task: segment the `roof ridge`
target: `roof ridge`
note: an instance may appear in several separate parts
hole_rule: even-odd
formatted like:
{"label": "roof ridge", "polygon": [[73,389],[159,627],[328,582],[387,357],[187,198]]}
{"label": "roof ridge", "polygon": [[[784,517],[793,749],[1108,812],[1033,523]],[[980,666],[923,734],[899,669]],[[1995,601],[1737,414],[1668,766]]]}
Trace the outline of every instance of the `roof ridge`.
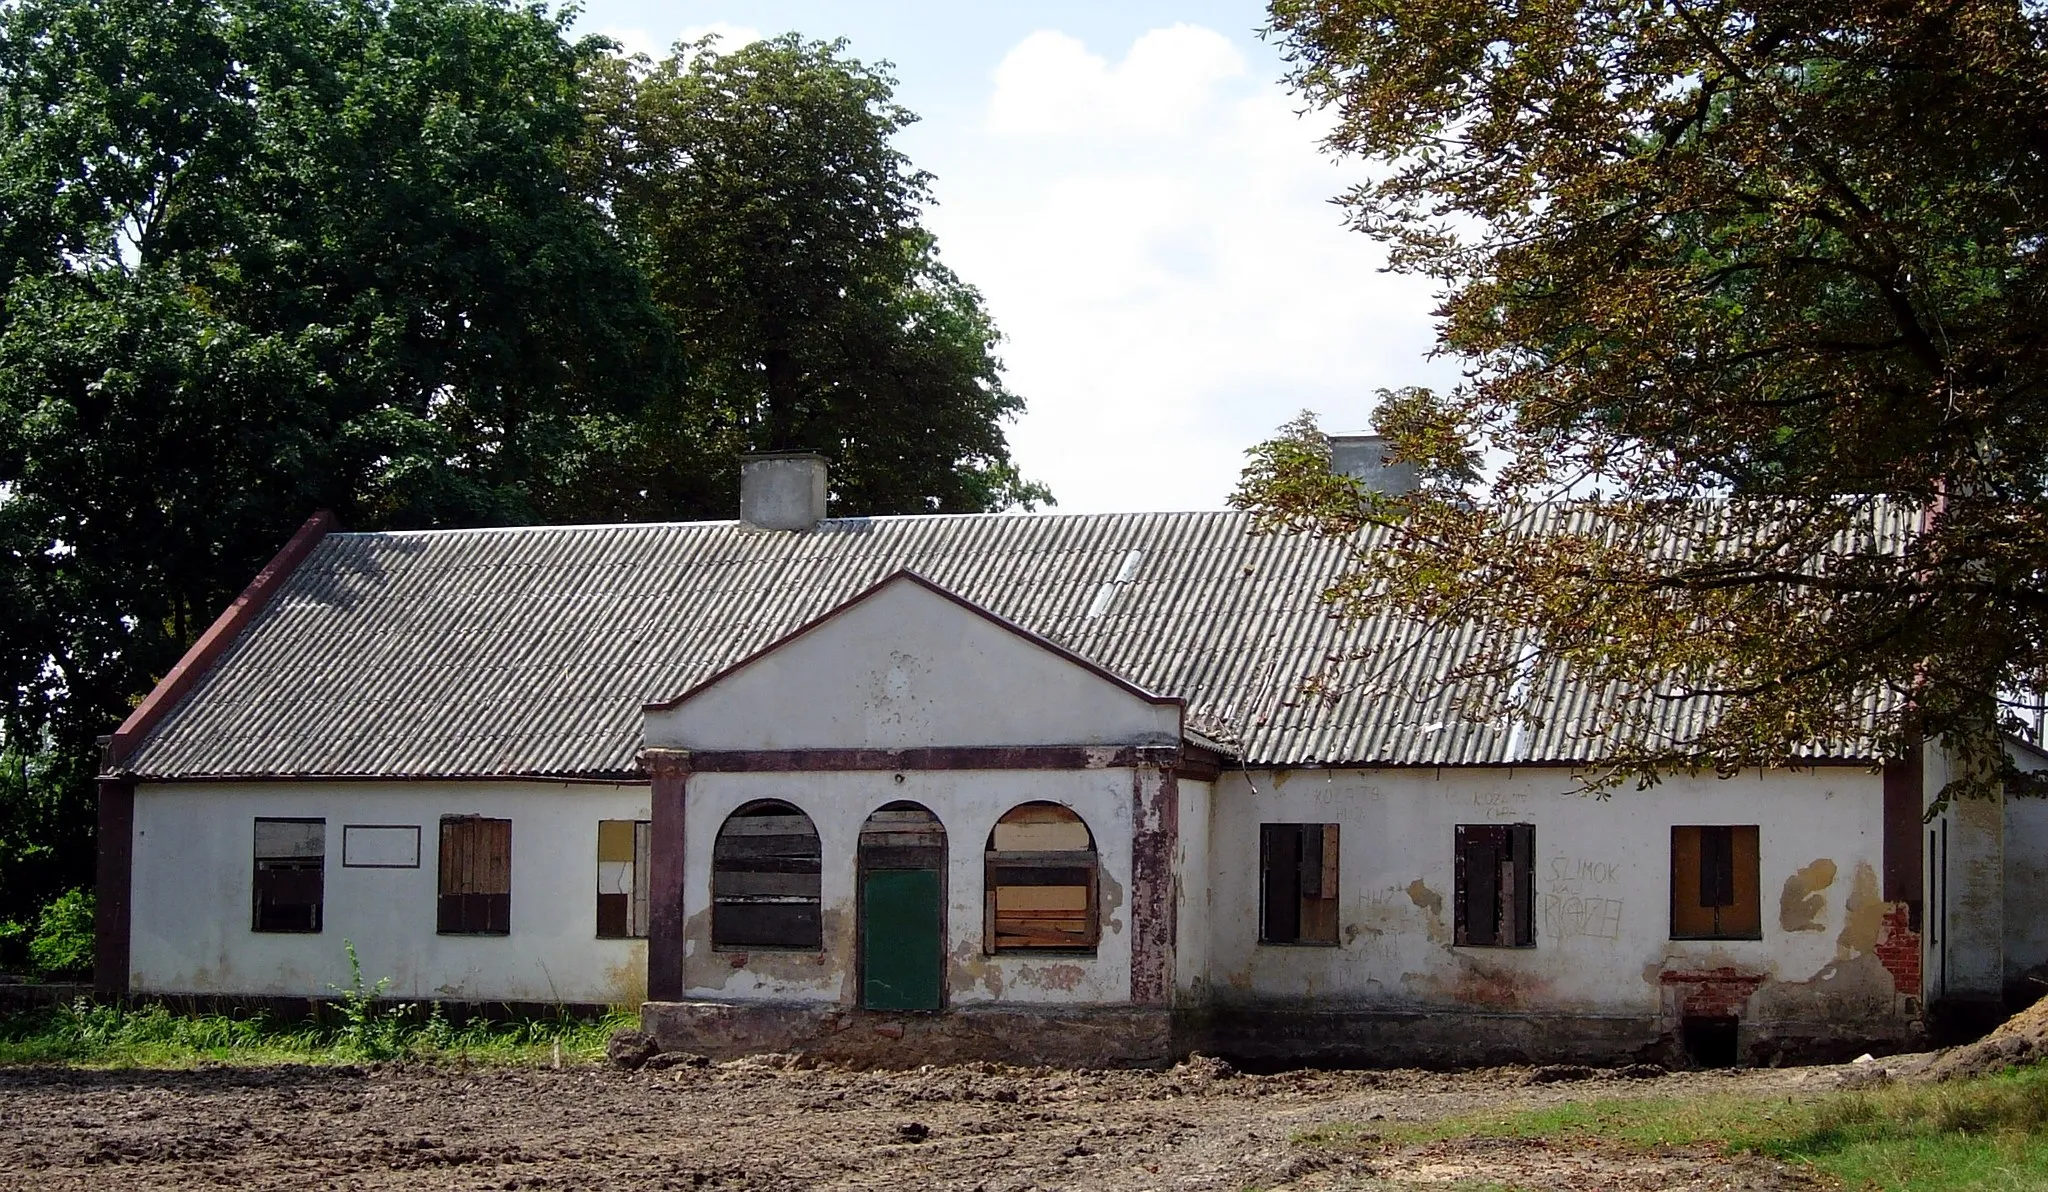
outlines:
{"label": "roof ridge", "polygon": [[[1224,509],[1220,510],[1174,510],[1098,512],[1008,511],[977,513],[929,513],[858,515],[823,519],[821,526],[882,522],[921,522],[973,520],[977,519],[1056,520],[1187,517],[1249,517],[1244,511]],[[706,519],[690,521],[561,523],[417,529],[334,531],[328,537],[421,537],[469,534],[510,534],[561,531],[604,531],[698,527],[731,527],[743,524],[737,519]],[[764,534],[797,536],[807,532],[763,530]]]}

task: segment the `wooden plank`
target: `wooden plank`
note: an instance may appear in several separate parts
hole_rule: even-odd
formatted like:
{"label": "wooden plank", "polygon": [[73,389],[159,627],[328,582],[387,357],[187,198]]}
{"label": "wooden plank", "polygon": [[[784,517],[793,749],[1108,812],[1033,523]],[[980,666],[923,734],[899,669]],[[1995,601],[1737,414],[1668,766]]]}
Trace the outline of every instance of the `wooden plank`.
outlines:
{"label": "wooden plank", "polygon": [[996,891],[998,913],[1041,911],[1058,911],[1084,913],[1087,909],[1088,889],[1084,886],[1001,886]]}
{"label": "wooden plank", "polygon": [[1322,826],[1322,865],[1320,897],[1327,900],[1335,900],[1338,894],[1340,847],[1340,824],[1330,823]]}
{"label": "wooden plank", "polygon": [[816,899],[820,894],[820,875],[815,871],[808,873],[782,873],[751,871],[719,872],[714,874],[714,894],[719,898],[769,895],[798,896]]}
{"label": "wooden plank", "polygon": [[597,846],[597,859],[601,862],[631,862],[634,858],[634,820],[602,820],[598,823]]}
{"label": "wooden plank", "polygon": [[1085,825],[1077,821],[1065,822],[999,823],[994,827],[993,838],[996,851],[1021,852],[1084,851],[1090,848],[1091,838]]}
{"label": "wooden plank", "polygon": [[813,840],[817,839],[816,829],[807,815],[792,815],[733,816],[727,819],[719,832],[719,836],[772,836],[789,835],[806,836]]}

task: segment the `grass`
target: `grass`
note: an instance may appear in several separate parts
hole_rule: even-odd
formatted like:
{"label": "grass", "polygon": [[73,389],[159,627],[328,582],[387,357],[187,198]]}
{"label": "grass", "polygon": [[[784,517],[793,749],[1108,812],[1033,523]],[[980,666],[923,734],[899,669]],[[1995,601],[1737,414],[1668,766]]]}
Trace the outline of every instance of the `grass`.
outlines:
{"label": "grass", "polygon": [[1638,1099],[1583,1102],[1532,1110],[1481,1112],[1418,1125],[1328,1126],[1298,1136],[1303,1145],[1345,1149],[1382,1142],[1413,1143],[1477,1137],[1609,1141],[1640,1147],[1711,1144],[1731,1153],[1749,1151],[1808,1166],[1838,1179],[1851,1189],[1891,1192],[2019,1192],[2048,1188],[2048,1063],[1988,1077],[1936,1085],[1895,1085],[1868,1091],[1830,1093],[1798,1100],[1723,1095],[1690,1099]]}
{"label": "grass", "polygon": [[552,1063],[558,1044],[563,1063],[599,1060],[612,1031],[638,1025],[634,1016],[618,1011],[596,1020],[562,1016],[496,1021],[474,1018],[458,1024],[446,1019],[438,1006],[350,1000],[345,990],[331,1022],[287,1021],[264,1015],[179,1014],[159,1005],[130,1008],[78,1002],[0,1017],[0,1064],[63,1064],[99,1067],[188,1068],[207,1061],[241,1064],[303,1063],[338,1064],[380,1060],[465,1061],[508,1065]]}

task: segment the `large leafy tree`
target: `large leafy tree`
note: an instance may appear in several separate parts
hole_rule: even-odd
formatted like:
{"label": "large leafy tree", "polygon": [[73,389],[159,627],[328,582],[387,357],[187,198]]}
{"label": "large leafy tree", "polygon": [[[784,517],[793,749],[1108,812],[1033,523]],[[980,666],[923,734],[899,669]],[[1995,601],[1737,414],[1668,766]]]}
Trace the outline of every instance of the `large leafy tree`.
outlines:
{"label": "large leafy tree", "polygon": [[834,458],[835,508],[848,513],[976,512],[1050,500],[1043,487],[1022,480],[1010,459],[1000,424],[1022,410],[1022,401],[1005,387],[994,350],[999,338],[977,292],[946,267],[918,218],[931,199],[928,180],[893,143],[896,134],[916,118],[893,100],[892,78],[846,55],[843,43],[808,41],[793,34],[722,52],[712,40],[684,46],[659,63],[615,59],[592,64],[593,133],[583,165],[624,237],[639,250],[657,300],[673,322],[691,365],[689,380],[628,432],[580,491],[585,516],[726,516],[731,508],[735,451],[820,450]]}
{"label": "large leafy tree", "polygon": [[23,870],[0,855],[0,897],[19,905],[21,885],[80,879],[87,870],[93,746],[310,510],[326,505],[355,527],[461,524],[525,518],[583,441],[624,417],[668,376],[669,335],[636,267],[593,206],[570,186],[569,148],[584,133],[582,65],[603,47],[570,43],[560,17],[486,0],[26,0],[0,10],[0,569],[0,730],[18,775],[0,788],[10,820],[51,824],[32,845],[0,846],[37,862]]}
{"label": "large leafy tree", "polygon": [[[1946,734],[1968,760],[1957,791],[1995,779],[1999,717],[2039,706],[2048,657],[2048,156],[2048,15],[2022,0],[1533,0],[1273,0],[1272,22],[1302,94],[1337,114],[1330,149],[1377,162],[1372,179],[1343,197],[1357,228],[1387,244],[1393,266],[1441,282],[1441,348],[1465,361],[1468,380],[1453,392],[1383,392],[1378,421],[1427,481],[1413,499],[1363,502],[1323,474],[1321,440],[1304,424],[1258,450],[1240,498],[1279,522],[1347,533],[1376,522],[1384,545],[1336,593],[1356,612],[1486,624],[1497,632],[1472,669],[1499,677],[1534,664],[1566,666],[1612,693],[1615,774],[1788,762],[1815,744],[1871,738],[1895,754],[1927,734]],[[1670,732],[1677,703],[1708,711],[1684,733]]]}

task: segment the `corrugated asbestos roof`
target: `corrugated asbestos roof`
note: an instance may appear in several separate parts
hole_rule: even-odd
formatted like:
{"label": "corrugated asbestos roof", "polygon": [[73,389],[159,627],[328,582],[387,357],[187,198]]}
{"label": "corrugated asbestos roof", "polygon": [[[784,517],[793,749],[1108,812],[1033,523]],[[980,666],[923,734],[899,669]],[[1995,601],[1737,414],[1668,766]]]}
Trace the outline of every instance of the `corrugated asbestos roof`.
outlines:
{"label": "corrugated asbestos roof", "polygon": [[[643,704],[674,696],[895,571],[906,567],[1154,692],[1187,700],[1190,729],[1229,742],[1248,766],[1501,764],[1582,761],[1598,757],[1596,696],[1547,671],[1532,677],[1531,696],[1549,712],[1532,725],[1472,720],[1441,675],[1476,646],[1473,632],[1426,636],[1404,622],[1340,622],[1319,598],[1348,562],[1354,543],[1291,535],[1253,535],[1245,513],[920,516],[833,520],[810,533],[757,532],[732,522],[329,535],[191,693],[137,749],[126,767],[142,777],[635,775]],[[1670,730],[1682,734],[1701,709],[1674,703]],[[1313,697],[1302,686],[1317,674],[1331,680]]]}

